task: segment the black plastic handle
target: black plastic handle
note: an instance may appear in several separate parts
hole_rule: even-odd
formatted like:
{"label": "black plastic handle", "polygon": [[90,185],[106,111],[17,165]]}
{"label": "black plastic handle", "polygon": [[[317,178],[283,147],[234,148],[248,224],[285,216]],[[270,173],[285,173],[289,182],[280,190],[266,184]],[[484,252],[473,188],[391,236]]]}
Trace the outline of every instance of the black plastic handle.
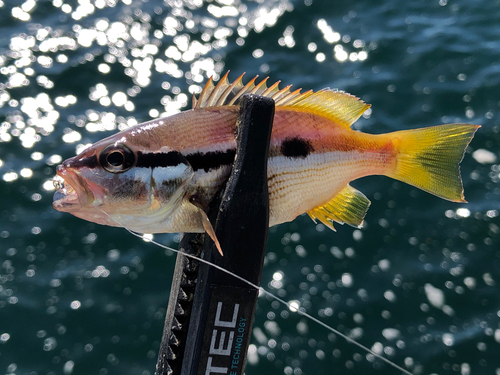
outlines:
{"label": "black plastic handle", "polygon": [[[220,270],[179,255],[176,267],[157,366],[157,375],[195,375],[222,374],[243,375],[258,291],[242,281]],[[267,182],[267,161],[274,114],[274,103],[272,99],[246,94],[241,101],[238,122],[238,144],[233,168],[221,201],[213,203],[209,215],[212,221],[217,216],[215,230],[224,254],[223,258],[219,255],[213,243],[207,235],[203,247],[201,242],[204,235],[185,234],[180,246],[184,251],[197,255],[234,273],[259,286],[265,252],[269,221],[269,208]]]}

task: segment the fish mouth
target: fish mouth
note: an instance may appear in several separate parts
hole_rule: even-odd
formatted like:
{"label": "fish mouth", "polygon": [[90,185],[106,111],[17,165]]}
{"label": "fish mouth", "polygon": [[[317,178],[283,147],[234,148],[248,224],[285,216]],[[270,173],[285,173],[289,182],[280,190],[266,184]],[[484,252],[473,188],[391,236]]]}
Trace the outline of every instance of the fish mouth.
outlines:
{"label": "fish mouth", "polygon": [[53,197],[53,207],[58,210],[65,206],[72,206],[78,203],[78,195],[75,190],[67,181],[56,176],[53,181],[56,191]]}
{"label": "fish mouth", "polygon": [[76,208],[80,208],[86,206],[95,202],[103,194],[99,194],[101,189],[92,189],[76,171],[63,165],[59,165],[56,170],[57,175],[54,179],[54,185],[56,191],[53,197],[53,208],[59,211],[71,211]]}

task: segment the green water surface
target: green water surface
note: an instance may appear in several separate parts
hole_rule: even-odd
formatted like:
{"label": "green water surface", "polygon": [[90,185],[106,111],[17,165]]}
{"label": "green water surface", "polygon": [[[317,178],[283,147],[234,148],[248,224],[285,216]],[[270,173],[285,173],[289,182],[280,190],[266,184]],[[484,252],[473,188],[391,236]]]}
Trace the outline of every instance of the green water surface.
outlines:
{"label": "green water surface", "polygon": [[[118,228],[101,227],[51,209],[55,166],[87,145],[133,124],[189,108],[191,92],[199,92],[207,77],[231,70],[231,80],[246,71],[249,78],[257,74],[305,89],[337,88],[354,94],[373,106],[354,126],[363,132],[378,133],[455,122],[482,124],[461,165],[467,204],[451,203],[385,177],[370,177],[352,183],[372,201],[363,229],[338,226],[336,234],[304,217],[271,229],[261,285],[287,301],[294,301],[321,320],[415,374],[500,374],[500,218],[500,167],[498,163],[500,140],[500,4],[499,0],[351,1],[307,0],[148,0],[46,0],[0,1],[0,374],[153,375],[163,326],[175,256]],[[256,314],[246,374],[400,374],[396,369],[275,302],[261,296]],[[177,247],[178,234],[154,235],[155,240]]]}

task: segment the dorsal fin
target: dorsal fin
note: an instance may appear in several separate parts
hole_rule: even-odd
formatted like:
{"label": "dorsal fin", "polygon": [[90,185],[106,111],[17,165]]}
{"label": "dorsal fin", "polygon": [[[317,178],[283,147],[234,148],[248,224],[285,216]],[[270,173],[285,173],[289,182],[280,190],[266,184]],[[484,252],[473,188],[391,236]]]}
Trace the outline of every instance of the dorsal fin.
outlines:
{"label": "dorsal fin", "polygon": [[348,185],[342,190],[326,204],[317,207],[308,212],[309,216],[316,222],[316,218],[318,220],[331,229],[335,230],[332,224],[333,221],[343,224],[346,223],[352,226],[359,227],[362,225],[364,217],[370,205],[370,202],[364,194],[349,185]]}
{"label": "dorsal fin", "polygon": [[205,85],[198,99],[193,95],[193,109],[196,108],[200,108],[205,107],[207,106],[203,104],[206,104],[207,100],[214,88],[212,77],[210,77],[208,81]]}
{"label": "dorsal fin", "polygon": [[324,89],[310,95],[306,100],[302,100],[292,105],[297,108],[302,108],[308,111],[314,112],[318,114],[331,119],[337,123],[346,127],[349,127],[371,106],[354,96],[344,92],[327,89]]}
{"label": "dorsal fin", "polygon": [[274,99],[277,106],[289,106],[309,111],[328,118],[345,127],[350,127],[370,106],[359,99],[349,94],[339,91],[324,89],[315,93],[311,90],[300,94],[300,89],[290,92],[291,84],[283,89],[279,89],[280,80],[267,88],[267,77],[257,84],[255,82],[258,76],[255,77],[244,86],[242,80],[244,73],[231,84],[227,78],[229,71],[228,71],[215,87],[211,77],[203,89],[198,99],[193,94],[193,109],[204,108],[228,105],[237,105],[241,97],[245,94],[250,93],[267,97]]}
{"label": "dorsal fin", "polygon": [[225,91],[228,86],[230,86],[230,84],[227,78],[229,72],[227,72],[215,87],[210,94],[211,95],[207,98],[206,105],[207,107],[211,107],[216,106],[216,104],[221,96]]}
{"label": "dorsal fin", "polygon": [[242,96],[248,93],[274,98],[277,106],[293,105],[312,95],[312,91],[300,93],[300,89],[290,92],[291,84],[283,89],[279,90],[279,81],[267,88],[267,83],[268,77],[256,84],[257,76],[250,80],[247,84],[243,85],[242,80],[244,73],[240,76],[231,84],[227,79],[228,74],[227,72],[215,87],[211,77],[197,99],[193,94],[192,107],[194,109],[228,105],[238,105]]}

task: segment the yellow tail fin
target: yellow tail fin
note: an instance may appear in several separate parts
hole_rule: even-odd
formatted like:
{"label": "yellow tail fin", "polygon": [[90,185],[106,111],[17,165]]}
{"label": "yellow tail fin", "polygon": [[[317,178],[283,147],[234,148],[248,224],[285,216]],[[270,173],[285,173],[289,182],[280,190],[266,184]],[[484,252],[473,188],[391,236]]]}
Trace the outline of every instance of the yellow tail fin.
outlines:
{"label": "yellow tail fin", "polygon": [[465,202],[459,168],[459,164],[463,158],[465,150],[477,129],[481,126],[466,124],[449,124],[421,129],[400,131],[389,134],[399,151],[397,158],[396,167],[386,176],[405,182],[444,199],[457,202]]}

